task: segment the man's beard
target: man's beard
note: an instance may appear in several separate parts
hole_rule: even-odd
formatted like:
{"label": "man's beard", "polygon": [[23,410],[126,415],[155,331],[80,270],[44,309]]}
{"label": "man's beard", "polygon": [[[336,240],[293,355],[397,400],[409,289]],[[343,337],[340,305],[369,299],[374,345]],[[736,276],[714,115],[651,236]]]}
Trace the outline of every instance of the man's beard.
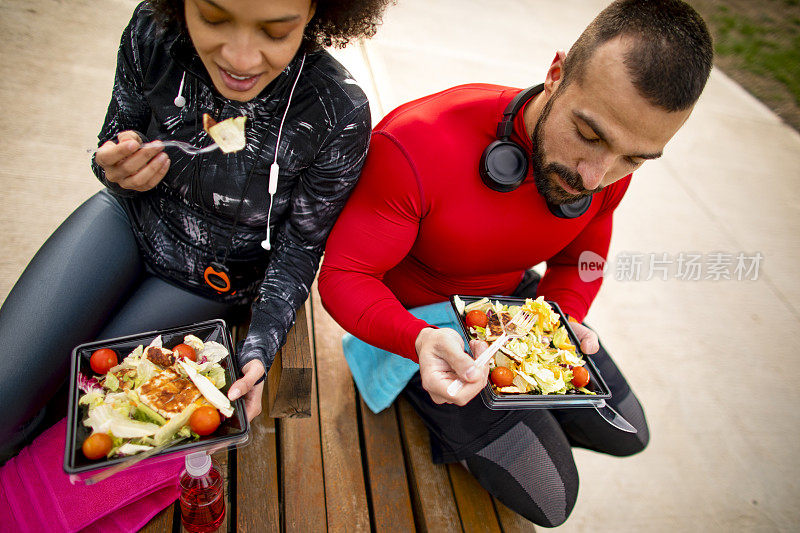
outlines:
{"label": "man's beard", "polygon": [[[532,137],[533,149],[531,159],[534,181],[539,192],[549,204],[556,205],[572,203],[583,197],[588,196],[601,190],[602,186],[590,191],[583,188],[583,180],[579,174],[556,162],[545,163],[545,156],[542,138],[544,124],[552,109],[553,104],[559,96],[558,88],[554,95],[549,99],[536,123]],[[569,193],[556,183],[551,174],[556,174],[568,187],[581,192],[576,195]]]}

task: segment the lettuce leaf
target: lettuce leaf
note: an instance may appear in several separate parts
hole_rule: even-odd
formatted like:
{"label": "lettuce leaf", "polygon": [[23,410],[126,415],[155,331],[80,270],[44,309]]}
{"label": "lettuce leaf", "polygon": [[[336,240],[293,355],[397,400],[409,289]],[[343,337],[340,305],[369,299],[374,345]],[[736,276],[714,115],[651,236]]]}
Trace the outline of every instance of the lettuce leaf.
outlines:
{"label": "lettuce leaf", "polygon": [[90,409],[87,419],[83,422],[85,426],[91,427],[94,432],[109,433],[116,437],[125,438],[146,437],[154,434],[160,429],[158,425],[129,419],[124,415],[114,410],[110,405],[102,404]]}
{"label": "lettuce leaf", "polygon": [[178,434],[182,427],[187,425],[192,414],[198,407],[197,403],[191,403],[179,414],[170,419],[166,424],[158,429],[154,436],[155,444],[160,445],[167,443],[171,440]]}

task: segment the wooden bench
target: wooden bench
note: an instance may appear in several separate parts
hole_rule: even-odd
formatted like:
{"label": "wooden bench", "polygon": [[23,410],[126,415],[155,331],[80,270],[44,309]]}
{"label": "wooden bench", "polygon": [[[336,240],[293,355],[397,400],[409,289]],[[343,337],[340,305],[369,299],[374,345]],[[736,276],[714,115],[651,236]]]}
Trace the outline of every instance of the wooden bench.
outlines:
{"label": "wooden bench", "polygon": [[[220,531],[266,531],[283,532],[356,531],[533,532],[533,525],[490,496],[460,464],[434,465],[431,460],[427,430],[410,405],[402,399],[376,416],[359,397],[341,350],[342,330],[321,306],[316,286],[270,373],[263,414],[254,421],[250,443],[237,450],[220,452],[214,456],[226,469],[227,514]],[[142,530],[148,532],[181,531],[178,502],[161,512]]]}

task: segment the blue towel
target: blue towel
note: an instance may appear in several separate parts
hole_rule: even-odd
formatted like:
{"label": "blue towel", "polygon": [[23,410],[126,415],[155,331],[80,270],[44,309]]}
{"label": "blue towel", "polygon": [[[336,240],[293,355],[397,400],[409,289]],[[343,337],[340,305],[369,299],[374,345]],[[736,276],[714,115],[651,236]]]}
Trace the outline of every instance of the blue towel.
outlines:
{"label": "blue towel", "polygon": [[[372,346],[349,334],[345,334],[342,341],[344,354],[358,389],[367,406],[376,414],[390,406],[418,370],[420,365],[404,357]],[[449,301],[410,309],[410,313],[432,325],[442,328],[449,327],[463,335]]]}

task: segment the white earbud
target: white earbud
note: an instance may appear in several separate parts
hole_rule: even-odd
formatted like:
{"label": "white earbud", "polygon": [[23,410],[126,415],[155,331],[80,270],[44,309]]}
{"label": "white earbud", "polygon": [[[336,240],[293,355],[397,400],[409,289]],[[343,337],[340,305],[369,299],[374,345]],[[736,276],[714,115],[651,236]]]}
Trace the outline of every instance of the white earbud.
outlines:
{"label": "white earbud", "polygon": [[174,104],[179,108],[183,108],[186,104],[186,100],[182,93],[184,84],[185,76],[185,72],[184,70],[182,77],[178,93],[174,100]]}
{"label": "white earbud", "polygon": [[268,192],[270,196],[270,205],[268,213],[267,228],[266,237],[264,241],[262,241],[261,246],[268,251],[271,249],[270,238],[270,228],[269,223],[273,202],[274,195],[277,190],[278,179],[280,168],[277,162],[273,162],[270,167],[268,187]]}
{"label": "white earbud", "polygon": [[273,204],[274,196],[277,190],[278,181],[280,168],[277,162],[278,151],[283,127],[291,102],[293,94],[303,68],[306,56],[304,54],[302,58],[300,67],[289,95],[286,108],[279,127],[275,150],[274,160],[270,167],[269,175],[268,190],[270,197],[270,205],[268,213],[266,237],[261,243],[262,248],[268,251],[271,249],[270,238],[270,224],[271,212]]}

